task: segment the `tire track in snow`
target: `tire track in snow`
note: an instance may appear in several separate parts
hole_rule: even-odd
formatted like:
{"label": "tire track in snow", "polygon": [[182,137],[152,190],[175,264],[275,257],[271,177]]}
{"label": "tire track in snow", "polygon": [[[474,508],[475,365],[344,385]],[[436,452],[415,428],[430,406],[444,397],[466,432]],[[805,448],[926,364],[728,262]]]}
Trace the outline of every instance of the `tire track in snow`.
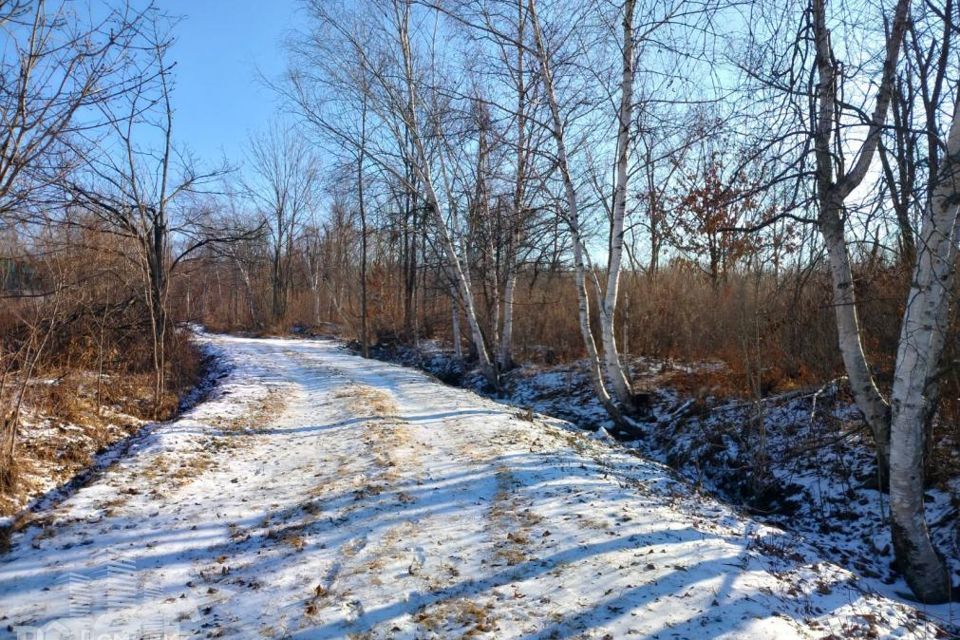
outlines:
{"label": "tire track in snow", "polygon": [[[349,487],[352,497],[336,514],[335,519],[347,526],[358,513],[365,512],[364,519],[370,520],[374,514],[395,511],[394,507],[410,507],[418,501],[409,492],[392,488],[398,485],[413,485],[423,482],[418,447],[411,439],[410,427],[400,416],[400,411],[389,392],[353,381],[338,369],[335,374],[343,379],[344,385],[332,395],[340,405],[341,421],[351,423],[351,432],[344,435],[342,445],[349,449],[349,457],[342,455],[337,475],[350,479],[334,483],[337,488]],[[407,542],[416,535],[416,518],[412,517],[380,527],[351,527],[350,538],[335,550],[332,561],[305,606],[306,621],[332,621],[346,630],[365,614],[367,607],[375,606],[382,590],[384,599],[395,597],[398,587],[416,593],[429,587],[420,572],[426,557],[422,548]],[[354,587],[357,583],[375,591],[364,599],[354,596]],[[320,494],[330,491],[332,487],[318,488]]]}

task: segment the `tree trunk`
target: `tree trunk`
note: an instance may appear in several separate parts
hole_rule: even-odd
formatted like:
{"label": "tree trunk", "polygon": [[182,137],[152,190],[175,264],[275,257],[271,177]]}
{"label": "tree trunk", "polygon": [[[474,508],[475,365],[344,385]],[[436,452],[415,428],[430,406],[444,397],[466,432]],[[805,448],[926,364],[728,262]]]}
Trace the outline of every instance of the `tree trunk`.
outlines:
{"label": "tree trunk", "polygon": [[366,150],[366,123],[367,119],[366,96],[364,97],[361,121],[361,143],[357,171],[359,211],[361,226],[361,316],[360,338],[363,358],[369,358],[368,311],[367,288],[367,229],[363,169]]}
{"label": "tree trunk", "polygon": [[451,287],[450,296],[451,294],[451,317],[452,339],[455,359],[462,361],[463,357],[462,348],[462,341],[460,327],[459,304],[455,287]]}
{"label": "tree trunk", "polygon": [[504,292],[503,301],[503,322],[498,359],[500,371],[508,371],[513,366],[512,355],[512,347],[514,316],[514,302],[515,288],[518,275],[516,266],[511,255]]}
{"label": "tree trunk", "polygon": [[456,252],[455,246],[440,212],[440,204],[428,174],[421,176],[434,220],[440,232],[441,245],[448,263],[447,267],[458,290],[464,304],[467,323],[471,333],[471,338],[476,346],[478,359],[481,372],[490,384],[495,387],[499,387],[499,381],[482,333],[476,311],[476,307],[469,282]]}
{"label": "tree trunk", "polygon": [[899,564],[912,590],[921,601],[932,604],[946,602],[951,598],[950,580],[944,563],[931,542],[924,514],[924,460],[926,424],[935,407],[930,406],[939,395],[927,393],[938,373],[949,321],[949,305],[954,276],[955,245],[960,189],[960,166],[956,158],[960,150],[960,108],[955,112],[936,188],[928,205],[917,249],[917,261],[902,324],[892,395],[892,416],[890,450],[890,499],[894,546]]}
{"label": "tree trunk", "polygon": [[622,416],[607,390],[596,344],[590,324],[589,293],[586,284],[586,273],[582,240],[580,232],[577,196],[569,170],[564,134],[564,122],[554,88],[549,58],[536,10],[536,0],[528,0],[529,15],[542,75],[545,92],[552,119],[552,132],[557,150],[557,165],[562,177],[568,211],[567,215],[574,252],[575,283],[578,301],[578,316],[580,329],[586,352],[591,380],[598,400],[616,422],[622,422]]}
{"label": "tree trunk", "polygon": [[282,319],[284,312],[283,298],[284,278],[282,260],[282,242],[278,239],[272,260],[271,287],[271,303],[272,319],[276,322]]}
{"label": "tree trunk", "polygon": [[314,326],[319,326],[321,319],[321,302],[320,279],[319,273],[315,273],[312,277],[312,283],[314,310],[313,308],[314,322]]}
{"label": "tree trunk", "polygon": [[404,161],[404,179],[403,206],[404,210],[402,235],[403,265],[403,295],[402,299],[403,315],[403,331],[406,337],[415,336],[415,317],[417,257],[417,214],[414,189],[416,178],[409,159],[412,155],[409,131],[409,126],[405,122]]}
{"label": "tree trunk", "polygon": [[910,0],[898,0],[887,40],[882,76],[868,132],[854,166],[839,177],[835,176],[835,132],[837,128],[839,65],[834,56],[827,21],[826,0],[813,0],[811,13],[817,73],[815,94],[816,120],[813,132],[813,142],[816,164],[816,182],[819,210],[819,226],[828,252],[832,277],[839,346],[854,398],[873,434],[877,449],[879,482],[881,489],[887,485],[889,476],[889,445],[890,411],[873,378],[864,354],[850,259],[844,234],[843,209],[845,200],[864,179],[877,148],[892,97],[898,58],[909,15]]}
{"label": "tree trunk", "polygon": [[623,354],[630,354],[630,326],[632,317],[631,310],[630,290],[629,286],[625,292],[624,301],[624,314],[621,333],[622,337],[622,344]]}
{"label": "tree trunk", "polygon": [[889,474],[889,458],[890,414],[889,406],[882,396],[869,369],[863,349],[851,266],[838,206],[829,202],[821,204],[820,227],[828,251],[833,287],[834,305],[838,334],[839,346],[854,398],[872,432],[877,451],[879,484],[882,489],[887,485]]}
{"label": "tree trunk", "polygon": [[153,222],[144,250],[147,301],[147,309],[150,319],[153,343],[154,387],[154,416],[159,417],[163,396],[165,392],[166,355],[165,346],[167,317],[165,304],[167,289],[166,271],[164,261],[166,250],[166,228],[161,217]]}
{"label": "tree trunk", "polygon": [[524,11],[524,0],[516,0],[517,16],[516,61],[516,117],[517,139],[511,226],[506,261],[506,273],[503,298],[503,319],[498,358],[500,370],[505,371],[513,367],[514,302],[516,285],[520,268],[519,260],[521,237],[525,224],[525,190],[527,175],[527,157],[529,143],[527,133],[527,91],[525,77],[525,41],[526,22]]}
{"label": "tree trunk", "polygon": [[104,373],[104,350],[105,330],[109,309],[109,305],[104,305],[104,310],[100,321],[98,341],[97,386],[96,394],[97,402],[97,416],[102,415],[102,385]]}
{"label": "tree trunk", "polygon": [[600,316],[605,368],[615,394],[621,405],[629,409],[634,406],[632,387],[620,360],[616,342],[615,326],[623,248],[624,222],[628,181],[628,157],[633,106],[633,85],[635,72],[633,56],[633,20],[635,0],[627,0],[624,4],[623,31],[623,67],[621,85],[621,100],[618,115],[618,124],[616,178],[610,236],[606,293],[602,303]]}
{"label": "tree trunk", "polygon": [[413,56],[409,40],[409,6],[405,5],[405,11],[397,16],[400,45],[402,50],[407,98],[404,117],[416,159],[413,167],[419,182],[423,186],[425,200],[439,236],[439,243],[447,262],[447,268],[455,285],[459,289],[472,339],[476,345],[480,371],[492,386],[499,387],[499,381],[493,362],[490,357],[477,315],[475,302],[468,278],[457,253],[455,242],[448,228],[438,196],[434,187],[430,167],[429,154],[420,135],[416,120],[417,114],[414,79]]}

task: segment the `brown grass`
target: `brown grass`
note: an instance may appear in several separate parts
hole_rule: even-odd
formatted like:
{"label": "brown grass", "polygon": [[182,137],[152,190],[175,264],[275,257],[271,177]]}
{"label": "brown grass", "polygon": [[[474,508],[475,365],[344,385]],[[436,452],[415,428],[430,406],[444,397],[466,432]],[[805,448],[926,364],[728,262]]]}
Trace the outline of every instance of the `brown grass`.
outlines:
{"label": "brown grass", "polygon": [[4,508],[3,496],[13,496],[21,487],[20,479],[22,475],[22,471],[24,464],[16,458],[0,466],[0,515],[10,515],[4,511],[10,510]]}
{"label": "brown grass", "polygon": [[385,391],[364,385],[355,384],[347,386],[335,392],[334,398],[341,399],[351,399],[350,406],[352,411],[362,416],[388,417],[397,415],[399,411],[391,395]]}
{"label": "brown grass", "polygon": [[[719,362],[726,368],[717,372],[693,374],[685,383],[678,374],[679,382],[690,388],[715,388],[719,393],[746,396],[775,393],[821,383],[843,372],[838,352],[830,280],[826,271],[770,273],[731,272],[717,286],[695,269],[669,264],[653,276],[629,272],[623,273],[617,323],[619,346],[629,355],[685,362]],[[583,357],[584,351],[577,322],[577,301],[571,273],[554,273],[522,278],[518,286],[514,335],[516,361],[556,364]],[[860,313],[867,338],[865,345],[871,359],[886,380],[892,364],[907,279],[901,269],[881,266],[859,269],[856,280]],[[431,336],[450,342],[449,316],[441,314],[422,324],[435,329]],[[597,304],[592,304],[593,322],[598,331]],[[481,295],[477,303],[482,315],[485,305]]]}
{"label": "brown grass", "polygon": [[457,598],[428,606],[414,614],[413,619],[417,624],[430,631],[437,632],[447,625],[454,624],[464,628],[458,637],[467,638],[496,631],[495,624],[496,620],[493,613],[494,606],[492,602],[483,605],[465,598]]}
{"label": "brown grass", "polygon": [[[104,335],[104,349],[100,351],[99,332],[93,332],[93,318],[80,314],[74,322],[64,325],[54,333],[26,388],[18,431],[16,460],[0,469],[0,515],[14,512],[46,482],[64,482],[90,463],[96,454],[135,432],[147,419],[169,419],[176,415],[180,396],[195,384],[201,374],[202,360],[200,352],[185,335],[173,332],[169,339],[168,354],[167,389],[155,413],[154,382],[144,334],[124,327],[111,327]],[[13,311],[0,312],[0,326],[11,326],[11,332],[0,343],[0,356],[14,348],[24,328],[14,321]],[[9,373],[3,405],[10,404],[21,373],[15,366]],[[32,434],[38,428],[42,429],[42,436]],[[103,375],[98,374],[102,357]]]}
{"label": "brown grass", "polygon": [[528,529],[540,520],[529,508],[525,509],[515,493],[516,479],[507,467],[499,466],[495,473],[497,488],[488,515],[494,540],[494,558],[510,566],[521,564],[529,558],[528,546],[530,540]]}

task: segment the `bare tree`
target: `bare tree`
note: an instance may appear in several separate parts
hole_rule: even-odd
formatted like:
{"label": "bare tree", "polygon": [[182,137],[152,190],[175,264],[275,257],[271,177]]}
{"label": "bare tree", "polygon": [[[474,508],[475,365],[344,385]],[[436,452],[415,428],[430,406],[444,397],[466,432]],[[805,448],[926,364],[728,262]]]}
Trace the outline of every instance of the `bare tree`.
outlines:
{"label": "bare tree", "polygon": [[156,12],[151,4],[139,12],[126,5],[108,11],[96,19],[84,16],[82,9],[67,1],[38,0],[34,1],[9,0],[0,4],[0,28],[4,33],[4,46],[0,52],[0,224],[42,213],[37,208],[41,201],[50,204],[52,196],[48,188],[58,187],[79,164],[78,152],[92,144],[104,123],[92,116],[130,91],[144,79],[138,74],[128,72],[133,51],[148,16]]}
{"label": "bare tree", "polygon": [[[168,307],[171,274],[181,262],[198,249],[229,238],[230,232],[212,233],[199,216],[185,214],[189,196],[223,171],[199,172],[174,147],[171,67],[165,60],[171,41],[164,30],[164,18],[155,17],[150,29],[143,32],[149,56],[140,72],[144,81],[122,97],[123,104],[108,116],[112,132],[111,143],[85,155],[82,175],[68,183],[73,208],[92,213],[101,223],[97,230],[129,240],[132,244],[131,260],[139,269],[142,279],[142,293],[153,344],[154,386],[154,411],[159,413],[166,388],[167,353],[166,348],[170,322]],[[66,223],[86,227],[86,220],[67,215]],[[159,132],[159,147],[155,147],[145,130]],[[171,243],[172,236],[184,243],[175,250]]]}
{"label": "bare tree", "polygon": [[634,15],[636,7],[636,0],[626,0],[623,5],[622,36],[622,71],[620,85],[620,102],[617,115],[616,172],[609,243],[606,290],[601,306],[601,327],[605,366],[615,394],[622,405],[629,408],[634,407],[634,396],[632,386],[620,360],[615,333],[616,312],[620,286],[620,279],[624,240],[624,221],[627,203],[629,147],[633,138],[631,134],[634,106],[634,80],[636,72],[636,63],[634,51]]}
{"label": "bare tree", "polygon": [[623,421],[622,413],[607,389],[600,357],[590,324],[590,296],[587,286],[587,267],[580,215],[580,206],[569,160],[565,130],[565,120],[562,114],[553,75],[553,59],[547,45],[536,9],[536,0],[528,0],[529,17],[545,94],[550,110],[551,130],[556,148],[556,164],[562,180],[565,197],[566,210],[565,215],[570,231],[574,257],[575,282],[578,302],[579,326],[586,350],[590,375],[596,396],[607,411],[616,421]]}
{"label": "bare tree", "polygon": [[835,55],[827,22],[827,0],[812,0],[810,14],[812,37],[814,42],[817,79],[814,101],[816,117],[812,135],[816,166],[816,184],[819,226],[827,248],[830,262],[840,349],[854,396],[873,432],[876,443],[882,484],[886,483],[889,460],[889,406],[877,387],[865,357],[857,309],[850,256],[845,236],[844,203],[856,187],[864,181],[877,148],[892,97],[897,64],[908,19],[910,0],[899,0],[896,5],[886,46],[881,79],[873,112],[868,124],[869,130],[849,171],[835,161],[839,119],[839,63]]}
{"label": "bare tree", "polygon": [[[840,352],[854,398],[873,435],[877,453],[879,486],[890,490],[893,540],[899,566],[917,597],[926,603],[943,602],[951,598],[948,575],[930,540],[923,514],[924,439],[938,402],[937,377],[945,339],[950,293],[953,281],[954,238],[957,215],[957,171],[952,156],[960,144],[960,135],[955,118],[941,160],[938,106],[927,112],[923,122],[930,127],[928,143],[934,150],[928,160],[930,166],[920,234],[914,239],[906,212],[916,198],[915,176],[898,180],[893,170],[910,171],[908,166],[895,166],[916,161],[918,137],[911,132],[909,100],[929,101],[937,93],[942,64],[932,53],[941,50],[936,46],[921,46],[924,63],[919,81],[897,82],[897,70],[905,35],[911,32],[910,0],[898,0],[885,24],[879,76],[872,92],[873,109],[855,106],[849,95],[849,78],[856,74],[837,58],[834,39],[846,26],[856,39],[863,37],[859,27],[832,23],[827,0],[811,0],[804,15],[798,52],[809,42],[813,48],[810,90],[795,91],[781,81],[807,82],[792,73],[765,82],[785,95],[808,95],[809,143],[813,159],[813,191],[818,212],[817,223],[828,255]],[[890,400],[883,394],[865,355],[862,324],[858,311],[848,233],[854,229],[851,213],[857,209],[855,189],[868,186],[871,166],[887,130],[900,148],[896,154],[879,153],[887,184],[894,187],[892,206],[906,251],[902,255],[914,254],[913,277],[902,318]],[[801,182],[809,178],[802,160],[808,149],[804,146],[794,167]],[[941,31],[949,38],[953,18],[951,10],[938,16],[947,22]],[[894,127],[886,122],[894,104]],[[788,106],[790,122],[800,112]],[[849,131],[861,131],[860,142]],[[868,92],[860,91],[866,104]],[[792,60],[806,60],[802,54]]]}
{"label": "bare tree", "polygon": [[[933,423],[940,403],[943,354],[950,322],[950,303],[954,293],[960,187],[960,99],[954,97],[953,116],[945,141],[942,136],[944,106],[952,40],[956,35],[954,2],[947,0],[939,12],[926,5],[932,33],[923,38],[916,18],[908,24],[908,69],[918,69],[915,76],[899,80],[894,135],[901,181],[896,185],[890,182],[889,163],[884,167],[901,235],[904,258],[913,258],[913,276],[902,321],[891,397],[890,490],[893,539],[897,557],[915,594],[925,602],[940,602],[951,598],[951,584],[947,568],[931,542],[924,514],[925,460],[933,445]],[[922,224],[914,242],[907,209],[920,208]],[[913,102],[919,102],[923,136],[916,136],[912,126]],[[926,170],[926,188],[917,195],[911,187],[917,182],[921,164]]]}
{"label": "bare tree", "polygon": [[273,322],[280,322],[286,313],[292,257],[292,245],[306,216],[315,204],[319,183],[318,162],[304,138],[292,128],[275,124],[265,133],[250,139],[249,155],[251,175],[247,182],[247,189],[264,213],[271,236],[271,306]]}
{"label": "bare tree", "polygon": [[938,394],[929,393],[938,376],[949,322],[949,309],[955,270],[957,225],[960,208],[960,108],[960,101],[955,106],[954,116],[942,162],[934,179],[934,187],[927,204],[920,233],[915,266],[902,322],[891,397],[892,413],[890,424],[890,491],[893,540],[898,560],[910,586],[921,601],[929,603],[947,602],[951,596],[951,583],[944,563],[931,542],[924,514],[924,478],[925,426],[939,399]]}
{"label": "bare tree", "polygon": [[366,179],[364,174],[367,146],[367,96],[365,95],[361,104],[361,119],[360,144],[357,155],[356,172],[358,203],[358,210],[360,222],[361,265],[360,274],[361,302],[360,339],[363,358],[369,358],[369,320],[368,295],[368,224],[366,192],[365,185]]}
{"label": "bare tree", "polygon": [[[450,225],[456,213],[444,162],[444,145],[435,141],[443,132],[435,126],[441,121],[444,102],[427,81],[426,74],[436,57],[420,58],[414,42],[421,32],[415,33],[413,18],[414,6],[409,0],[397,0],[381,7],[372,8],[364,16],[368,23],[332,16],[329,8],[318,2],[309,3],[311,13],[325,35],[309,40],[314,48],[306,47],[319,68],[292,73],[287,94],[309,121],[345,148],[355,150],[359,148],[358,135],[331,116],[331,107],[342,106],[344,99],[368,94],[368,114],[376,117],[378,127],[392,144],[387,148],[382,137],[377,148],[369,148],[365,156],[381,170],[403,185],[405,189],[419,198],[436,234],[438,251],[444,258],[444,266],[457,291],[484,376],[493,385],[498,385],[498,375],[479,321],[473,290]],[[318,51],[324,56],[336,44],[342,47],[338,55],[349,55],[357,64],[346,76],[341,69],[323,68],[331,62],[318,60]],[[391,35],[385,47],[376,48],[363,34],[372,32],[371,24]],[[318,96],[310,74],[319,70],[323,76],[320,80],[324,90]],[[330,88],[340,91],[340,95],[331,95]]]}

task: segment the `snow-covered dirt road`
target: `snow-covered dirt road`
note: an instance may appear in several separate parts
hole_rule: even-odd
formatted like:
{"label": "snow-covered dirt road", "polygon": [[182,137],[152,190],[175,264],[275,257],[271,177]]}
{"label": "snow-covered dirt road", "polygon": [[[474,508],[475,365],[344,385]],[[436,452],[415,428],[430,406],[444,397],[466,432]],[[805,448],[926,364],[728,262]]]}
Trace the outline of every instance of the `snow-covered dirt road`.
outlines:
{"label": "snow-covered dirt road", "polygon": [[347,638],[764,638],[935,637],[935,629],[905,606],[862,592],[854,575],[817,559],[812,551],[779,531],[753,523],[676,481],[667,469],[553,422],[528,417],[465,391],[446,387],[412,370],[356,357],[325,341],[261,340],[205,336],[235,368],[212,397],[175,422],[148,428],[122,459],[62,503],[38,514],[33,525],[13,535],[11,551],[0,558],[0,635],[12,636],[69,630],[132,638],[169,636]]}

